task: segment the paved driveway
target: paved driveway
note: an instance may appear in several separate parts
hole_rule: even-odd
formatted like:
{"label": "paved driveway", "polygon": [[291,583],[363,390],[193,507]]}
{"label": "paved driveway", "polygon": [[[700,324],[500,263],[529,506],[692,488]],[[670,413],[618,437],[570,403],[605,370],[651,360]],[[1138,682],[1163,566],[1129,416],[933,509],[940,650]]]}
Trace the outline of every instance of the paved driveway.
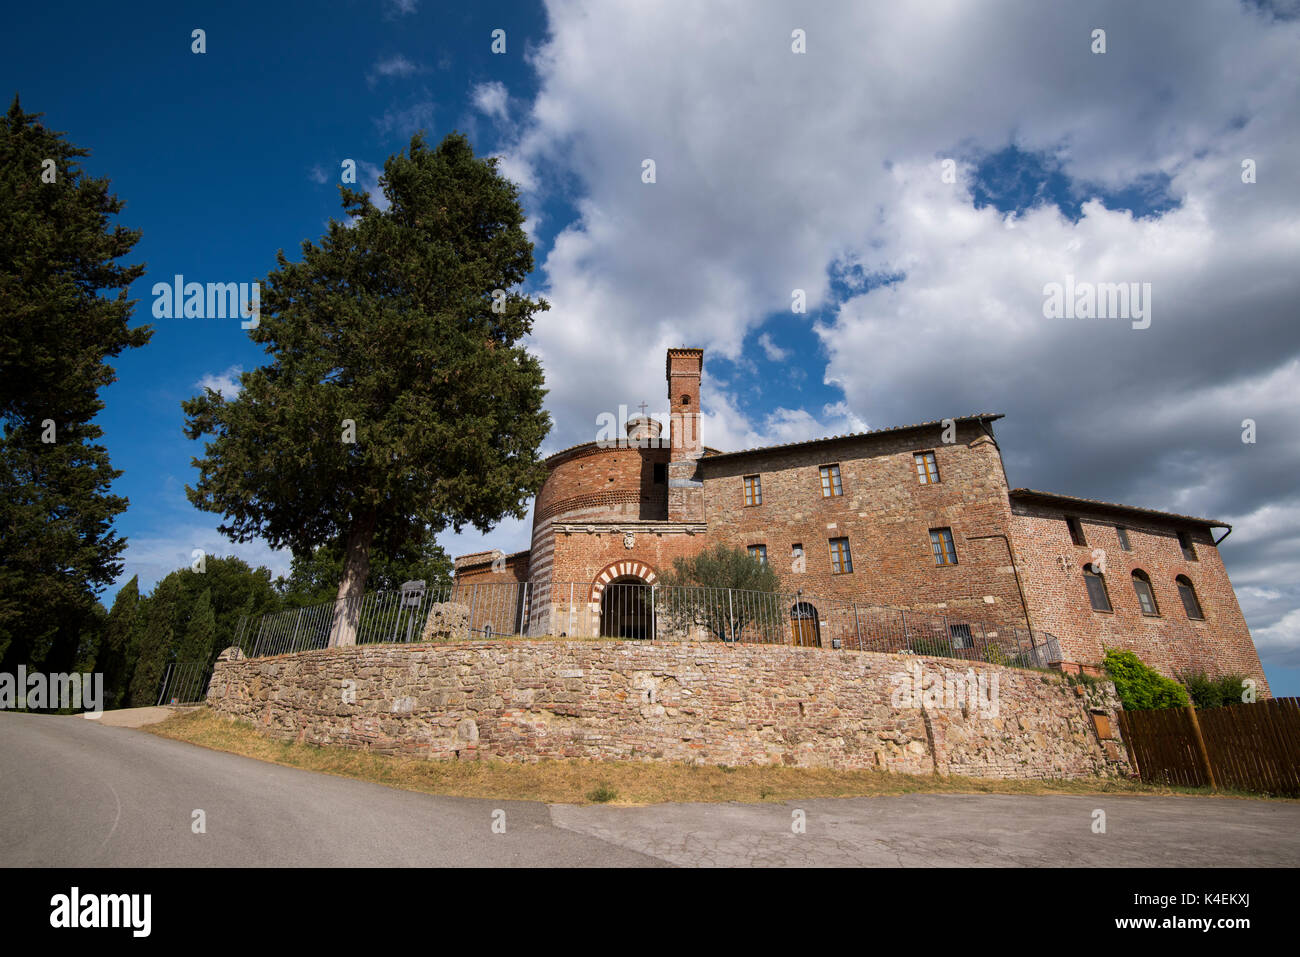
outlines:
{"label": "paved driveway", "polygon": [[[9,866],[548,866],[967,866],[1300,865],[1300,804],[1211,798],[1104,796],[914,795],[745,805],[684,804],[635,808],[562,806],[433,796],[268,764],[81,718],[0,713],[0,865]],[[1097,810],[1105,813],[1105,834],[1092,831]],[[205,833],[194,833],[197,810],[202,810]]]}

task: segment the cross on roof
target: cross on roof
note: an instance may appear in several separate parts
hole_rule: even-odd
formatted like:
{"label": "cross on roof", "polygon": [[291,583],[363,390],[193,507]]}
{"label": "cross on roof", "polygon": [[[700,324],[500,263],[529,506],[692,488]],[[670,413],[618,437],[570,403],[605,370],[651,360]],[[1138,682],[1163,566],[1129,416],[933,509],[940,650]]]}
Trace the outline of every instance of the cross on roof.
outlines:
{"label": "cross on roof", "polygon": [[639,407],[644,417],[647,406],[647,404],[644,400]]}

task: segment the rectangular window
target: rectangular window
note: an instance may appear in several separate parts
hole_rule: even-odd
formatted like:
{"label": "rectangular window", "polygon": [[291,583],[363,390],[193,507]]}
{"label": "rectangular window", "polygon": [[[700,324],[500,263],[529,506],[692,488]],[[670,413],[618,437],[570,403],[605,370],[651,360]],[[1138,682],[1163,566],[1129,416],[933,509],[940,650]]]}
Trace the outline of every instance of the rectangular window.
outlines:
{"label": "rectangular window", "polygon": [[806,573],[806,561],[803,547],[801,543],[796,543],[791,546],[791,568],[793,573]]}
{"label": "rectangular window", "polygon": [[930,452],[914,453],[915,462],[919,484],[925,485],[938,483],[940,480],[934,453]]}
{"label": "rectangular window", "polygon": [[1184,559],[1191,561],[1197,561],[1196,553],[1191,538],[1190,534],[1185,531],[1178,531],[1178,538]]}
{"label": "rectangular window", "polygon": [[1086,541],[1080,520],[1075,517],[1066,517],[1066,520],[1071,539],[1074,545],[1079,546],[1086,545]]}
{"label": "rectangular window", "polygon": [[953,565],[958,564],[953,537],[950,528],[930,529],[930,537],[936,566]]}
{"label": "rectangular window", "polygon": [[760,544],[758,545],[750,545],[747,550],[750,556],[757,559],[763,564],[767,564],[767,550],[765,545]]}
{"label": "rectangular window", "polygon": [[820,469],[823,497],[833,497],[842,495],[842,487],[839,465],[822,466]]}
{"label": "rectangular window", "polygon": [[956,650],[970,648],[973,646],[973,640],[971,626],[968,624],[950,624],[949,629],[953,649]]}
{"label": "rectangular window", "polygon": [[760,476],[756,475],[743,477],[744,485],[745,506],[752,506],[762,504],[762,497]]}
{"label": "rectangular window", "polygon": [[1093,610],[1104,612],[1113,612],[1110,604],[1104,583],[1100,575],[1096,574],[1090,565],[1085,567],[1084,575],[1090,603]]}
{"label": "rectangular window", "polygon": [[848,538],[838,538],[829,540],[832,569],[833,574],[844,574],[852,572],[852,562]]}
{"label": "rectangular window", "polygon": [[668,463],[654,463],[653,476],[653,482],[658,485],[665,484],[667,480]]}
{"label": "rectangular window", "polygon": [[1127,529],[1123,526],[1117,526],[1117,533],[1121,548],[1125,551],[1130,551],[1131,547]]}

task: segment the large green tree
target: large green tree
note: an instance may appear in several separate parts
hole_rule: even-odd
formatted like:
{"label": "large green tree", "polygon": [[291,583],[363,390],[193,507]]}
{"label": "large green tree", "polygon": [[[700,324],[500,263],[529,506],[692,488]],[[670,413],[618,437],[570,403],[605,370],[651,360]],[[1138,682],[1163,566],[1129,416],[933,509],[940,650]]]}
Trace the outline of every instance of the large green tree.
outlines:
{"label": "large green tree", "polygon": [[516,187],[497,172],[496,160],[476,157],[466,137],[453,133],[431,150],[417,134],[406,152],[388,158],[380,183],[388,208],[378,208],[365,193],[340,188],[349,222],[332,221],[319,243],[304,242],[298,263],[278,254],[278,267],[265,280],[260,323],[249,333],[270,355],[270,363],[241,376],[242,391],[230,400],[211,390],[184,402],[189,438],[209,436],[196,485],[187,491],[196,507],[224,515],[220,530],[238,542],[259,538],[304,557],[323,545],[340,544],[343,555],[331,644],[352,644],[372,546],[397,559],[447,526],[457,530],[469,524],[485,532],[506,515],[522,518],[546,471],[537,450],[549,428],[540,363],[521,345],[537,313],[549,306],[518,291],[534,264]]}
{"label": "large green tree", "polygon": [[87,176],[77,161],[89,153],[40,123],[40,114],[24,113],[17,97],[0,123],[0,370],[0,667],[10,671],[19,664],[55,671],[72,670],[93,642],[98,616],[95,591],[120,575],[124,540],[112,530],[113,518],[127,507],[127,500],[108,491],[117,476],[93,419],[103,406],[98,392],[116,379],[107,359],[149,341],[150,327],[128,327],[135,301],[127,298],[127,286],[144,273],[144,265],[117,265],[138,241],[140,233],[109,222],[124,206],[109,190],[109,180]]}

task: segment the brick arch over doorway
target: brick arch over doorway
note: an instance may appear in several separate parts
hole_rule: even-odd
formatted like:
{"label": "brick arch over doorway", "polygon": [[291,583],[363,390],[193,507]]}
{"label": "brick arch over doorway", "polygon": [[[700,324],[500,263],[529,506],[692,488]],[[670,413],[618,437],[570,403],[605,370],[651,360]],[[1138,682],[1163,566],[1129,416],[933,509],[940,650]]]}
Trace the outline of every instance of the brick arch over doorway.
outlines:
{"label": "brick arch over doorway", "polygon": [[633,558],[613,563],[601,571],[592,584],[589,608],[592,614],[593,634],[629,638],[642,638],[653,637],[653,614],[651,610],[650,589],[658,580],[653,568]]}
{"label": "brick arch over doorway", "polygon": [[631,577],[639,578],[644,584],[653,585],[657,580],[657,575],[651,567],[638,560],[625,560],[612,563],[600,572],[593,581],[589,600],[599,609],[602,595],[607,585],[616,579]]}

